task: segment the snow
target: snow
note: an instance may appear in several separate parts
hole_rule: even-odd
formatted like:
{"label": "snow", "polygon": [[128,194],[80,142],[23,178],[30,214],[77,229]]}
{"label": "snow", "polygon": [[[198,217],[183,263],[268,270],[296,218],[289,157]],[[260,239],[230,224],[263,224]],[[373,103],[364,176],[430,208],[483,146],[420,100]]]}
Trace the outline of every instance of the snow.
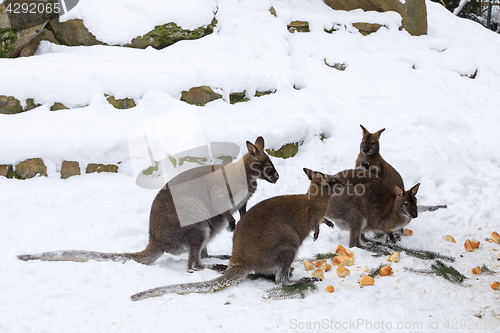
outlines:
{"label": "snow", "polygon": [[[43,106],[19,115],[0,115],[0,164],[14,164],[31,157],[42,157],[48,168],[48,176],[23,181],[0,178],[0,290],[0,332],[54,332],[287,331],[391,331],[430,332],[439,330],[495,332],[500,318],[499,294],[489,287],[500,275],[473,276],[470,269],[484,264],[500,273],[499,246],[486,241],[492,231],[499,231],[500,152],[495,139],[500,122],[500,36],[469,20],[458,18],[437,3],[427,2],[429,35],[416,37],[399,30],[402,18],[396,13],[347,12],[330,10],[321,0],[163,1],[85,1],[81,2],[62,19],[81,18],[98,39],[111,44],[124,44],[158,25],[173,21],[187,29],[210,24],[214,14],[218,21],[214,33],[199,40],[179,42],[163,50],[140,50],[107,46],[69,47],[43,43],[33,58],[0,59],[0,94],[22,99],[32,98]],[[333,174],[354,166],[362,133],[359,123],[371,131],[387,128],[381,137],[381,155],[400,172],[408,189],[420,181],[418,200],[421,205],[447,204],[449,208],[421,214],[408,225],[414,236],[402,237],[401,246],[435,251],[457,258],[451,265],[468,277],[463,285],[454,285],[439,277],[423,276],[405,271],[404,267],[429,268],[431,263],[402,254],[400,263],[393,264],[394,276],[376,279],[375,285],[360,289],[357,281],[366,266],[374,268],[387,259],[355,248],[356,262],[349,277],[341,279],[331,270],[318,285],[319,290],[303,299],[271,301],[261,298],[264,291],[274,286],[270,281],[248,280],[214,294],[168,295],[137,302],[130,301],[130,295],[147,289],[175,283],[203,281],[219,276],[211,270],[186,273],[187,255],[164,255],[153,265],[106,262],[20,262],[15,255],[53,250],[74,249],[113,252],[136,252],[147,246],[148,213],[156,192],[136,186],[128,148],[129,135],[145,123],[187,107],[179,99],[182,91],[200,85],[211,86],[225,97],[196,109],[207,141],[232,141],[245,150],[245,141],[263,135],[267,147],[277,149],[288,142],[302,142],[297,155],[291,159],[271,158],[281,178],[273,185],[262,181],[249,206],[274,195],[304,193],[308,187],[303,167]],[[322,226],[318,241],[306,238],[297,257],[333,251],[338,244],[348,247],[348,232]],[[88,163],[120,163],[119,174],[86,174],[61,181],[59,172],[62,160],[78,160],[82,168]],[[223,231],[209,246],[209,254],[231,254],[231,232]],[[118,111],[108,104],[103,94],[134,98],[138,107]],[[358,21],[385,25],[375,33],[364,37],[351,26]],[[285,26],[292,20],[309,20],[311,32],[290,34]],[[229,105],[229,93],[246,91],[250,102]],[[481,247],[471,254],[462,247],[466,238],[481,240]],[[299,261],[295,264],[294,278],[309,276]],[[70,110],[49,112],[54,101],[65,104]],[[255,91],[276,91],[270,95],[253,98]],[[346,64],[345,72],[327,66],[338,63]],[[457,240],[456,245],[443,240],[448,233]],[[323,291],[328,284],[336,288],[332,295]],[[186,140],[167,133],[165,139]],[[268,13],[271,6],[276,9],[277,18]],[[339,29],[331,34],[324,32],[335,26]]]}

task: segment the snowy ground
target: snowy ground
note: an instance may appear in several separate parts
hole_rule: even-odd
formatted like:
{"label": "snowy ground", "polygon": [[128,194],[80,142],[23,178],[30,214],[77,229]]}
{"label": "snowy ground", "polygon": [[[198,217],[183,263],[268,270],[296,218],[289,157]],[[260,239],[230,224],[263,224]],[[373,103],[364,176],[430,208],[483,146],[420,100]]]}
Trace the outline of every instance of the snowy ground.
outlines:
{"label": "snowy ground", "polygon": [[[98,39],[120,45],[160,24],[174,20],[187,29],[211,23],[215,10],[218,23],[215,33],[196,41],[180,42],[161,51],[99,46],[74,48],[43,43],[34,58],[0,59],[0,94],[33,99],[42,107],[19,115],[0,115],[0,164],[15,163],[31,157],[43,157],[50,176],[23,181],[0,178],[0,290],[0,332],[45,332],[306,331],[496,332],[500,318],[500,294],[489,287],[500,275],[473,276],[470,269],[484,264],[500,273],[499,245],[486,242],[492,231],[499,231],[500,152],[496,138],[500,120],[500,36],[471,21],[457,18],[436,3],[428,2],[429,35],[415,38],[398,29],[401,18],[394,13],[335,12],[318,0],[164,1],[143,1],[83,1],[64,18],[81,17]],[[375,268],[387,258],[374,258],[369,252],[357,249],[351,276],[343,279],[328,271],[317,291],[302,299],[264,301],[262,293],[273,286],[272,282],[251,279],[212,295],[169,295],[132,303],[130,294],[166,284],[207,280],[218,276],[214,271],[186,273],[186,256],[165,255],[152,266],[129,263],[20,262],[15,255],[62,249],[80,249],[113,252],[141,251],[147,243],[148,214],[157,191],[136,187],[128,154],[128,135],[141,123],[185,106],[179,99],[182,90],[201,85],[216,87],[227,101],[231,92],[277,90],[274,94],[232,105],[220,99],[198,109],[207,140],[236,142],[243,150],[244,142],[264,135],[267,147],[276,149],[289,142],[304,142],[293,159],[272,159],[281,177],[275,186],[261,181],[250,206],[273,195],[306,192],[307,184],[303,166],[333,174],[354,165],[361,136],[360,123],[372,131],[387,128],[381,137],[381,154],[402,174],[407,189],[420,181],[419,204],[448,204],[448,209],[422,214],[408,226],[415,234],[401,239],[402,246],[431,250],[457,258],[452,265],[469,278],[460,286],[439,278],[406,272],[403,267],[428,268],[431,263],[402,254],[401,262],[393,264],[394,276],[376,279],[375,286],[360,288],[357,282],[365,267]],[[322,226],[319,240],[305,239],[298,257],[308,257],[315,253],[333,251],[339,243],[347,247],[349,233]],[[62,160],[77,160],[83,166],[90,162],[121,163],[119,174],[92,174],[61,180],[58,174]],[[117,111],[104,100],[104,93],[136,99],[137,108]],[[231,233],[225,231],[210,244],[209,253],[231,254]],[[381,23],[388,27],[364,37],[351,26],[353,22]],[[309,20],[311,32],[290,34],[285,27],[292,20]],[[481,247],[474,253],[466,253],[462,245],[467,237],[481,240]],[[72,107],[68,111],[48,111],[54,101]],[[294,277],[309,276],[300,263],[296,263]],[[343,62],[345,72],[325,66]],[[457,240],[456,245],[443,240],[448,233]],[[328,284],[336,287],[333,295],[323,291]],[[341,29],[330,34],[325,31],[340,23]],[[271,6],[276,9],[277,18],[268,13]]]}

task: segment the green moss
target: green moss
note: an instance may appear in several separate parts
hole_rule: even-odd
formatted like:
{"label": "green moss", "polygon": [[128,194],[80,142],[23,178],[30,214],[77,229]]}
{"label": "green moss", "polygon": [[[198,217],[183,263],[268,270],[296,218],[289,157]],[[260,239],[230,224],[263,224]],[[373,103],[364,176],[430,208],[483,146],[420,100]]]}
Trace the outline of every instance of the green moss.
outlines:
{"label": "green moss", "polygon": [[270,149],[266,149],[266,152],[273,157],[284,158],[284,159],[292,157],[296,155],[298,151],[299,143],[288,143],[283,146],[279,149],[278,150]]}
{"label": "green moss", "polygon": [[152,175],[154,171],[158,171],[158,164],[156,164],[156,165],[149,168],[143,171],[143,174],[146,175]]}
{"label": "green moss", "polygon": [[9,28],[0,28],[0,58],[8,58],[11,54],[15,46],[15,44],[17,40],[17,34],[13,29]]}

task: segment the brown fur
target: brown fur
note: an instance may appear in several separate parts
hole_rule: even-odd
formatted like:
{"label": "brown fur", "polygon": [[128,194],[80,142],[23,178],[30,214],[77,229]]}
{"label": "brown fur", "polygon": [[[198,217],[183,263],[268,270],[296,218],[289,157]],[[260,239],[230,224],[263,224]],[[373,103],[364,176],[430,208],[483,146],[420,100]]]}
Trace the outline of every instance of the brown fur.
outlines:
{"label": "brown fur", "polygon": [[385,184],[379,177],[367,170],[361,169],[344,170],[335,176],[344,184],[344,192],[340,195],[331,196],[325,218],[333,222],[342,229],[350,230],[350,236],[349,247],[363,247],[359,240],[366,241],[364,235],[365,231],[381,231],[386,233],[392,242],[396,242],[392,231],[399,229],[418,216],[416,195],[420,184],[415,185],[412,189],[406,191],[398,185],[394,185],[392,189]]}

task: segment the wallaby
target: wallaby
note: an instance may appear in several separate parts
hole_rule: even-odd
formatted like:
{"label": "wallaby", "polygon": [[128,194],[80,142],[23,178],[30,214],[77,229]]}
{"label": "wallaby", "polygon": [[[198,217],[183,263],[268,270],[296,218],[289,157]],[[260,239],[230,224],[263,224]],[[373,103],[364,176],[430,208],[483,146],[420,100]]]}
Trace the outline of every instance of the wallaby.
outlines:
{"label": "wallaby", "polygon": [[367,242],[363,234],[367,231],[381,231],[386,233],[392,242],[396,241],[392,231],[399,229],[418,216],[416,195],[420,184],[416,185],[408,191],[396,184],[392,189],[373,172],[369,169],[358,168],[340,172],[334,176],[344,184],[344,189],[342,193],[331,197],[325,218],[335,223],[339,228],[350,231],[349,247],[366,248],[359,241]]}
{"label": "wallaby", "polygon": [[[149,243],[144,251],[136,253],[105,253],[89,251],[57,251],[38,254],[17,256],[21,260],[78,261],[95,260],[99,261],[110,260],[123,262],[133,260],[146,265],[152,264],[164,253],[178,254],[188,252],[188,271],[199,270],[204,268],[199,259],[209,257],[206,248],[208,242],[229,222],[229,229],[234,231],[235,221],[232,215],[238,209],[241,217],[246,213],[247,202],[257,188],[257,179],[264,179],[273,184],[280,178],[269,157],[264,150],[264,141],[263,137],[258,137],[254,144],[246,142],[248,152],[237,162],[225,165],[209,166],[203,166],[191,169],[175,177],[166,184],[157,195],[152,204],[150,215],[149,234]],[[186,183],[186,180],[195,185],[203,184],[192,191],[182,193],[183,197],[176,199],[184,205],[184,211],[195,213],[207,213],[210,218],[195,220],[200,222],[182,226],[175,206],[176,202],[172,193],[176,185]],[[220,214],[212,213],[216,210],[217,196],[224,191],[230,197],[233,208]],[[222,170],[219,178],[201,182],[198,178],[211,174],[218,170]],[[215,265],[207,267],[219,270],[226,269],[225,265]],[[228,260],[229,256],[211,256]]]}
{"label": "wallaby", "polygon": [[311,181],[307,194],[299,195],[286,195],[269,198],[255,205],[241,218],[234,231],[232,255],[228,269],[219,277],[210,281],[166,286],[149,290],[133,295],[130,299],[135,300],[162,295],[166,293],[176,293],[180,294],[191,293],[214,292],[234,284],[243,279],[251,272],[269,275],[274,273],[276,282],[285,284],[290,282],[289,278],[290,268],[299,247],[312,230],[316,230],[321,222],[327,207],[330,196],[342,189],[342,184],[334,177],[304,168],[303,170]]}
{"label": "wallaby", "polygon": [[[404,190],[404,184],[401,175],[388,163],[383,159],[379,152],[380,148],[379,140],[381,133],[385,131],[385,128],[382,129],[372,134],[361,125],[360,126],[364,132],[360,146],[360,152],[358,155],[355,166],[357,168],[361,167],[370,168],[391,188],[395,185],[397,185]],[[418,212],[433,211],[442,208],[447,208],[447,205],[437,205],[435,206],[417,206]]]}
{"label": "wallaby", "polygon": [[374,133],[370,133],[366,128],[360,125],[363,131],[363,135],[358,156],[354,167],[359,168],[363,162],[364,163],[368,164],[374,173],[375,173],[392,188],[395,184],[404,189],[404,184],[401,176],[391,165],[384,160],[380,154],[380,146],[379,141],[381,133],[385,131],[385,128],[382,129]]}

